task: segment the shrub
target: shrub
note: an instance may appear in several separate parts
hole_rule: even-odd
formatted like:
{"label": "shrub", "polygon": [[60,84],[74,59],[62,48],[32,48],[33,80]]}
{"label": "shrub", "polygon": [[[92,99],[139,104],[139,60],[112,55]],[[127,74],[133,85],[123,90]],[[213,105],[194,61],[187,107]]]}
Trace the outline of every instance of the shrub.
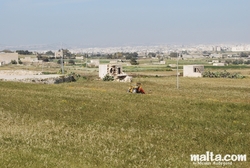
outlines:
{"label": "shrub", "polygon": [[71,81],[77,81],[81,76],[81,75],[74,72],[72,72],[68,75],[71,76],[72,76],[73,80]]}
{"label": "shrub", "polygon": [[21,58],[18,58],[18,62],[19,64],[23,64],[23,62],[19,59]]}
{"label": "shrub", "polygon": [[137,58],[131,58],[130,62],[132,66],[133,65],[138,65],[139,64],[136,59]]}
{"label": "shrub", "polygon": [[[57,59],[57,64],[61,64],[61,59],[59,59],[58,61]],[[64,59],[63,62],[64,64]]]}
{"label": "shrub", "polygon": [[106,74],[102,80],[105,81],[113,81],[114,79],[114,77],[107,74]]}
{"label": "shrub", "polygon": [[17,64],[17,61],[15,60],[11,60],[11,64]]}
{"label": "shrub", "polygon": [[166,68],[166,71],[172,71],[172,68]]}
{"label": "shrub", "polygon": [[234,73],[230,74],[230,73],[226,71],[222,72],[213,72],[207,71],[202,74],[203,77],[216,78],[236,78],[236,79],[240,78],[244,78],[246,76],[243,76],[238,73]]}
{"label": "shrub", "polygon": [[71,59],[70,58],[69,63],[75,65],[75,61]]}

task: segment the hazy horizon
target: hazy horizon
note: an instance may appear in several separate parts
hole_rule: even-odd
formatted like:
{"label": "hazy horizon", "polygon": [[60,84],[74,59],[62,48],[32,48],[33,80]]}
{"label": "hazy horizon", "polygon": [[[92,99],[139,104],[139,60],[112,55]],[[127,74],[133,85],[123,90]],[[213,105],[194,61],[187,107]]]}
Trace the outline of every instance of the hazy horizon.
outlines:
{"label": "hazy horizon", "polygon": [[61,43],[73,46],[88,46],[101,47],[105,46],[148,45],[178,44],[239,43],[250,43],[250,26],[248,9],[250,5],[250,1],[246,0],[223,0],[217,1],[213,0],[209,1],[194,0],[184,1],[157,0],[153,1],[147,0],[139,0],[135,1],[129,0],[125,1],[105,0],[107,1],[93,0],[45,0],[41,1],[23,0],[16,0],[10,1],[4,0],[0,2],[0,18],[2,25],[0,28],[1,33],[0,42],[2,46],[8,45],[12,46],[19,45],[30,45],[34,44],[41,45],[57,44]]}

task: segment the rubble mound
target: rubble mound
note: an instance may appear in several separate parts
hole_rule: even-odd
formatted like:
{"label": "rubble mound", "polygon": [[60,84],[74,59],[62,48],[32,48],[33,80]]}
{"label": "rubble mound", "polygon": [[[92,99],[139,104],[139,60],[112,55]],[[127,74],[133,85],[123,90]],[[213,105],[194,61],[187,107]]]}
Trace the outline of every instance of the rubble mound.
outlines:
{"label": "rubble mound", "polygon": [[70,82],[73,80],[72,76],[68,76],[66,77],[63,75],[54,74],[52,75],[43,75],[42,72],[37,71],[19,70],[0,70],[0,80],[5,81],[13,81],[29,83],[37,83],[50,84],[54,84],[66,82]]}

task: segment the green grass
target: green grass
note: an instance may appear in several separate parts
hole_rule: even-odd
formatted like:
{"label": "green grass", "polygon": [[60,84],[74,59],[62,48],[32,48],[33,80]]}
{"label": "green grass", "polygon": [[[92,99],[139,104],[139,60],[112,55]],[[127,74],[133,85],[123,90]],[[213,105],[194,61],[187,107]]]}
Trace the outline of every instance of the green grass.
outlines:
{"label": "green grass", "polygon": [[151,66],[145,65],[135,65],[131,66],[124,66],[123,69],[124,72],[138,72],[153,71],[171,71],[173,70],[169,67],[166,66],[168,65],[149,65]]}
{"label": "green grass", "polygon": [[233,69],[238,69],[236,70],[241,69],[248,69],[249,71],[250,67],[250,66],[246,65],[236,65],[222,66],[215,66],[209,65],[211,66],[205,66],[205,68],[210,69],[218,69],[222,70]]}
{"label": "green grass", "polygon": [[[203,154],[207,151],[211,151],[216,154],[246,154],[250,156],[250,134],[249,115],[250,107],[249,86],[250,78],[240,79],[180,78],[180,90],[176,89],[176,77],[167,77],[157,78],[136,78],[134,82],[141,82],[146,93],[145,95],[127,93],[128,83],[107,82],[94,80],[80,80],[74,83],[67,83],[56,85],[29,84],[10,82],[0,82],[0,148],[1,152],[0,167],[17,167],[21,168],[32,167],[142,167],[195,167],[190,161],[190,154]],[[250,167],[250,162],[234,162],[231,167]]]}

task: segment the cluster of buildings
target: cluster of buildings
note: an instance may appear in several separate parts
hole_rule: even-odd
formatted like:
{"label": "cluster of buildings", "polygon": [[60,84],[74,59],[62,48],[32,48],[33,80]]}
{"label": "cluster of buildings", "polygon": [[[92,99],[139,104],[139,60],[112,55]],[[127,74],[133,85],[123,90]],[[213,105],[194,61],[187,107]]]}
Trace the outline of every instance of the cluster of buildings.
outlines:
{"label": "cluster of buildings", "polygon": [[0,66],[1,66],[15,62],[17,65],[19,62],[19,61],[23,63],[41,63],[42,61],[43,60],[38,60],[38,58],[36,57],[29,57],[19,58],[18,53],[8,53],[0,52]]}
{"label": "cluster of buildings", "polygon": [[73,53],[86,53],[91,55],[92,54],[110,54],[120,52],[126,53],[126,52],[130,53],[137,52],[140,56],[146,55],[149,53],[157,53],[168,54],[172,52],[178,52],[185,51],[191,53],[204,52],[202,51],[213,52],[223,52],[221,51],[228,52],[250,52],[250,44],[235,45],[223,44],[220,44],[216,45],[169,45],[149,46],[139,46],[129,47],[131,46],[123,47],[114,47],[100,48],[94,47],[96,48],[87,48],[81,49],[83,48],[69,50]]}

